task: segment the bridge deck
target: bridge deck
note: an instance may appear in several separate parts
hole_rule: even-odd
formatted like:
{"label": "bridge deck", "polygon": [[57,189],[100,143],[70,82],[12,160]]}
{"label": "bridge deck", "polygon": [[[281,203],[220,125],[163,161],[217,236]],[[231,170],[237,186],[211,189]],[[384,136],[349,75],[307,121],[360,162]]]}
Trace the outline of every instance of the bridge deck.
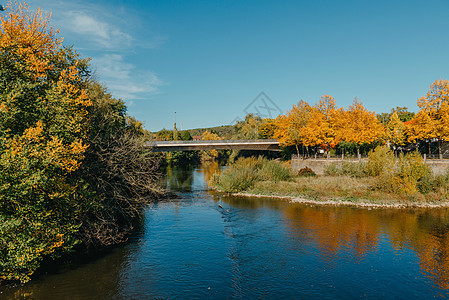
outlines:
{"label": "bridge deck", "polygon": [[213,150],[211,149],[220,150],[234,149],[241,150],[262,150],[279,151],[279,144],[277,140],[269,139],[271,140],[264,139],[262,140],[211,140],[189,141],[153,141],[147,142],[146,146],[152,148],[156,152],[186,151],[201,150]]}

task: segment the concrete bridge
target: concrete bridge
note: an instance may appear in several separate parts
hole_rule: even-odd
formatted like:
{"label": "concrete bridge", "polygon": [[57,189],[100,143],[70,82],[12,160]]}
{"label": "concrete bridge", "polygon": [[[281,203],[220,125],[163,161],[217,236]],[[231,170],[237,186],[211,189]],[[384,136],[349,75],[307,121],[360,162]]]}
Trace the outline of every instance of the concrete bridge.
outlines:
{"label": "concrete bridge", "polygon": [[211,149],[220,150],[234,149],[241,150],[260,150],[279,151],[279,144],[277,140],[271,139],[260,139],[258,140],[211,140],[189,141],[151,141],[147,142],[146,146],[152,148],[153,151],[158,152],[186,151],[201,150],[213,150]]}

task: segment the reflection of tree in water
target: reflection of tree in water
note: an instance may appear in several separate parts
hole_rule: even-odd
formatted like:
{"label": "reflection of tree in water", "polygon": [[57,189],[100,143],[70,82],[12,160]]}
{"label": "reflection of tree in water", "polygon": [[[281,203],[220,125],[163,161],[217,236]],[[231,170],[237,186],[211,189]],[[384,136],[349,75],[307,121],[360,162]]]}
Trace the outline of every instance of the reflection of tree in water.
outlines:
{"label": "reflection of tree in water", "polygon": [[275,199],[267,197],[252,197],[234,196],[230,196],[222,195],[221,200],[225,203],[229,204],[233,207],[245,209],[255,209],[263,207],[267,207],[273,209],[279,209],[283,206],[290,205],[287,201],[284,201],[279,199]]}
{"label": "reflection of tree in water", "polygon": [[438,287],[444,289],[449,289],[449,217],[446,209],[423,210],[393,210],[389,209],[371,210],[340,207],[309,207],[292,205],[285,207],[284,212],[290,226],[295,228],[294,232],[306,233],[308,237],[315,241],[324,254],[331,257],[343,248],[352,249],[355,258],[361,258],[371,251],[375,250],[379,239],[379,235],[382,230],[389,235],[392,244],[396,249],[409,248],[417,254],[421,268]]}
{"label": "reflection of tree in water", "polygon": [[435,209],[428,210],[416,211],[401,215],[394,219],[393,226],[389,226],[389,232],[393,244],[398,248],[408,247],[414,250],[420,259],[420,266],[438,287],[449,290],[449,218],[447,209]]}
{"label": "reflection of tree in water", "polygon": [[410,210],[398,209],[377,209],[373,210],[344,207],[312,206],[290,203],[285,201],[267,198],[255,198],[222,196],[221,200],[235,208],[254,209],[265,207],[282,211],[285,216],[287,226],[291,228],[291,234],[302,241],[308,239],[316,243],[325,257],[332,260],[338,252],[350,250],[353,254],[355,259],[363,259],[369,252],[376,251],[381,233],[388,235],[393,247],[399,250],[406,248],[413,250],[419,258],[420,266],[426,275],[441,289],[449,289],[449,209],[414,209]]}
{"label": "reflection of tree in water", "polygon": [[43,268],[34,279],[25,285],[17,285],[14,287],[8,288],[4,286],[0,286],[0,298],[9,299],[56,299],[60,298],[65,299],[89,299],[100,298],[110,299],[120,297],[122,288],[121,281],[122,274],[126,274],[126,267],[129,263],[129,259],[133,254],[136,248],[128,247],[121,247],[98,253],[89,255],[78,254],[73,256],[70,260],[65,263],[60,262],[56,265],[52,264]]}
{"label": "reflection of tree in water", "polygon": [[216,173],[217,173],[221,171],[221,167],[219,165],[217,161],[206,161],[201,164],[202,173],[203,173],[204,182],[207,184],[215,172]]}
{"label": "reflection of tree in water", "polygon": [[346,249],[351,249],[356,258],[360,258],[366,255],[367,252],[374,249],[378,242],[380,228],[378,220],[374,214],[366,210],[356,210],[345,207],[312,207],[292,205],[284,208],[284,213],[287,218],[289,225],[299,230],[303,233],[306,232],[308,237],[315,241],[324,254],[329,257],[333,257],[343,246]]}
{"label": "reflection of tree in water", "polygon": [[167,166],[166,176],[168,187],[169,188],[176,191],[191,191],[194,178],[193,174],[194,170],[194,166],[190,165],[181,167],[173,166]]}

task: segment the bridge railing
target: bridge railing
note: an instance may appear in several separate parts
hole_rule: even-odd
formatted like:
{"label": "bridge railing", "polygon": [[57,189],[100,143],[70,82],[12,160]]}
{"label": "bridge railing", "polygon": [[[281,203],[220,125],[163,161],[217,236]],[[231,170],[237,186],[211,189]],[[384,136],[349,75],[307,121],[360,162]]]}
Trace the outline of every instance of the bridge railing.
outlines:
{"label": "bridge railing", "polygon": [[158,152],[184,151],[201,150],[210,150],[214,149],[219,150],[235,149],[248,150],[260,150],[279,151],[279,143],[275,140],[260,139],[258,140],[211,140],[189,141],[151,141],[146,143],[146,147],[152,148],[153,151]]}
{"label": "bridge railing", "polygon": [[157,141],[153,140],[146,143],[149,145],[165,145],[182,144],[186,145],[191,144],[208,144],[212,143],[217,144],[241,144],[246,143],[251,144],[255,143],[264,144],[275,144],[279,142],[275,139],[252,139],[250,140],[195,140],[190,140],[186,141],[182,140],[174,141]]}

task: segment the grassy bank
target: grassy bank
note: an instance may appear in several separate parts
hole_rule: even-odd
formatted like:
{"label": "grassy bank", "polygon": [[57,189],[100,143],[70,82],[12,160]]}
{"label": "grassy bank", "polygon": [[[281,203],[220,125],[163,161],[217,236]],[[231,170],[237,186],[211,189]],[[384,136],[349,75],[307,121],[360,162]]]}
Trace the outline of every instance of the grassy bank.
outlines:
{"label": "grassy bank", "polygon": [[329,166],[324,176],[316,176],[310,169],[293,172],[288,165],[277,161],[271,161],[260,158],[248,158],[239,160],[220,174],[215,174],[210,181],[211,187],[223,192],[293,198],[299,201],[318,203],[391,206],[403,205],[412,206],[427,206],[431,205],[444,206],[449,205],[449,173],[434,176],[417,154],[411,154],[395,157],[386,147],[380,147],[371,152],[367,164],[343,164]]}

